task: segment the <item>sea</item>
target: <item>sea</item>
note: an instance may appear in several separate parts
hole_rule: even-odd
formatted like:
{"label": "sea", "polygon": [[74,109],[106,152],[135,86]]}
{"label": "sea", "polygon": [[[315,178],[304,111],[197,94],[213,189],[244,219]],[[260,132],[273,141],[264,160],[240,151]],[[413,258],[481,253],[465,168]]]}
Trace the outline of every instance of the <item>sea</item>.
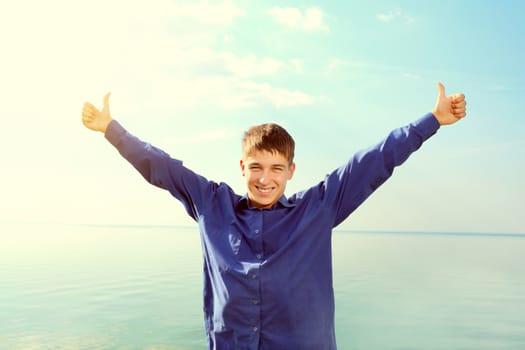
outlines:
{"label": "sea", "polygon": [[[88,350],[105,349],[128,350],[206,350],[202,308],[202,255],[199,235],[196,227],[154,226],[115,226],[40,224],[1,224],[0,231],[0,350],[7,350]],[[334,231],[333,239],[334,286],[336,303],[336,334],[338,349],[388,350],[431,349],[438,350],[525,349],[525,234],[412,232]]]}

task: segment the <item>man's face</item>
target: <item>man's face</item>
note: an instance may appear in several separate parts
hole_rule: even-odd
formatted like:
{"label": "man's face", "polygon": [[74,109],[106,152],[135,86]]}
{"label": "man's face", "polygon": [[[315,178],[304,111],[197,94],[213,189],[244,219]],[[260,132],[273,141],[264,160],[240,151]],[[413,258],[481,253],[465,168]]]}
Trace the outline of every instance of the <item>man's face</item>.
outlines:
{"label": "man's face", "polygon": [[250,204],[258,208],[270,208],[275,204],[284,193],[287,181],[292,178],[295,168],[295,163],[290,164],[285,156],[279,153],[273,153],[266,151],[256,151],[255,153],[247,156],[240,161],[241,170],[246,182]]}

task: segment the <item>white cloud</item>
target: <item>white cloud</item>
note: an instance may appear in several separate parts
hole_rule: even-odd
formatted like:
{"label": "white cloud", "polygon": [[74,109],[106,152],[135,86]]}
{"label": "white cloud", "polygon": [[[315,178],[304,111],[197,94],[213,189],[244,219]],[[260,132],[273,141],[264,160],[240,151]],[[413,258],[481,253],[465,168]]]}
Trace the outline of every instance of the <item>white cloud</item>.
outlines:
{"label": "white cloud", "polygon": [[213,85],[208,83],[206,85],[209,89],[206,93],[208,99],[212,102],[226,109],[233,109],[244,108],[264,104],[268,104],[277,108],[290,107],[304,105],[309,105],[315,103],[315,98],[312,96],[300,91],[293,91],[285,88],[275,87],[267,83],[261,83],[250,80],[245,80],[234,78],[216,78]]}
{"label": "white cloud", "polygon": [[200,133],[196,135],[189,135],[191,136],[173,138],[161,140],[162,144],[180,145],[182,144],[186,145],[191,144],[201,144],[210,142],[226,140],[231,139],[237,136],[233,130],[223,129],[217,129],[213,130],[207,130]]}
{"label": "white cloud", "polygon": [[503,85],[491,85],[493,86],[489,86],[488,89],[489,91],[504,92],[512,91],[513,89],[510,87]]}
{"label": "white cloud", "polygon": [[378,64],[365,61],[353,60],[349,60],[338,58],[337,57],[330,60],[326,66],[325,71],[324,69],[325,74],[330,74],[339,70],[348,68],[361,69],[378,69],[382,70],[391,68]]}
{"label": "white cloud", "polygon": [[421,76],[413,73],[403,73],[403,76],[406,78],[414,80],[418,80],[421,79]]}
{"label": "white cloud", "polygon": [[207,1],[201,1],[197,3],[187,4],[180,4],[178,3],[174,4],[174,9],[173,14],[177,17],[186,17],[204,24],[211,24],[228,25],[232,24],[236,17],[242,16],[245,13],[230,0],[226,0],[217,4],[211,4]]}
{"label": "white cloud", "polygon": [[[231,0],[217,1],[182,1],[159,0],[145,6],[134,2],[124,5],[118,1],[93,0],[88,4],[63,3],[60,13],[51,11],[47,17],[38,16],[48,7],[53,8],[62,4],[62,0],[51,0],[45,4],[35,2],[35,11],[27,12],[22,2],[6,6],[0,5],[0,33],[5,53],[0,70],[3,82],[0,91],[11,102],[6,115],[30,114],[35,116],[42,104],[50,104],[58,90],[69,108],[77,108],[76,104],[87,100],[98,103],[105,91],[113,91],[112,103],[121,101],[120,112],[132,113],[138,99],[153,108],[165,112],[174,107],[188,109],[204,105],[230,109],[270,104],[279,107],[309,103],[315,99],[307,94],[285,86],[260,88],[261,81],[284,71],[289,74],[301,67],[298,63],[292,66],[289,60],[281,60],[274,57],[240,54],[217,48],[224,45],[225,41],[235,40],[234,33],[228,28],[244,11]],[[71,116],[66,113],[54,115],[57,119],[70,121]],[[32,104],[26,104],[27,95],[31,95]],[[12,127],[22,122],[19,117]],[[260,82],[251,82],[256,77]],[[242,83],[250,86],[241,88]],[[192,21],[180,21],[186,18]],[[285,95],[289,98],[277,97]]]}
{"label": "white cloud", "polygon": [[387,13],[383,13],[377,14],[376,18],[382,22],[388,23],[392,21],[401,15],[401,11],[399,8],[395,8],[397,9],[392,10]]}
{"label": "white cloud", "polygon": [[303,73],[303,63],[301,60],[297,59],[291,59],[290,62],[294,68],[295,72],[301,74],[299,73]]}
{"label": "white cloud", "polygon": [[325,69],[325,73],[327,74],[331,74],[333,72],[345,67],[349,66],[349,61],[338,58],[333,58],[328,64]]}
{"label": "white cloud", "polygon": [[293,7],[274,7],[268,12],[274,19],[276,21],[291,28],[304,30],[307,31],[329,31],[329,28],[324,19],[324,14],[321,9],[313,7],[302,11],[300,9]]}
{"label": "white cloud", "polygon": [[[240,109],[264,105],[268,105],[278,108],[290,107],[313,104],[318,101],[317,98],[301,91],[280,87],[276,87],[264,82],[259,82],[234,76],[216,75],[217,76],[190,77],[175,80],[159,77],[155,79],[156,83],[149,86],[150,95],[140,97],[144,104],[148,106],[148,111],[153,112],[153,108],[163,109],[166,104],[171,112],[188,110],[197,106],[217,108],[228,110]],[[126,106],[118,106],[119,112]],[[132,100],[128,103],[133,106]],[[129,113],[134,112],[130,109]],[[127,110],[122,112],[126,114]]]}
{"label": "white cloud", "polygon": [[394,21],[395,20],[400,19],[406,23],[412,23],[414,20],[414,18],[406,14],[399,8],[395,8],[385,13],[380,13],[376,15],[376,18],[380,21],[385,23],[389,23]]}
{"label": "white cloud", "polygon": [[361,71],[365,70],[372,71],[389,72],[393,72],[396,74],[402,74],[405,78],[418,79],[421,77],[415,74],[401,71],[400,67],[382,64],[360,60],[348,60],[335,57],[331,59],[327,64],[324,70],[324,74],[331,74],[339,71],[345,69],[359,70]]}
{"label": "white cloud", "polygon": [[288,107],[300,105],[309,105],[315,102],[315,98],[309,95],[299,91],[292,91],[282,88],[276,88],[266,83],[243,82],[241,86],[256,93],[276,107]]}
{"label": "white cloud", "polygon": [[220,55],[224,62],[225,68],[236,76],[241,77],[251,77],[275,74],[282,66],[282,62],[272,58],[266,57],[259,59],[254,55],[249,55],[244,57],[240,57],[232,53],[227,52],[225,53],[221,53]]}
{"label": "white cloud", "polygon": [[[176,80],[170,75],[166,75],[161,71],[148,71],[144,79],[149,80],[150,90],[148,105],[157,106],[163,106],[167,101],[176,105],[169,108],[188,109],[193,107],[206,105],[228,109],[235,109],[251,107],[262,105],[271,105],[277,108],[311,104],[315,102],[316,98],[304,92],[293,90],[283,87],[275,87],[266,82],[255,82],[254,78],[260,78],[270,77],[284,70],[291,72],[297,72],[302,71],[302,63],[298,60],[293,60],[286,62],[269,57],[258,57],[254,55],[239,56],[231,52],[218,51],[207,47],[195,47],[186,49],[178,48],[169,56],[173,61],[170,66],[176,77]],[[144,72],[136,72],[134,77],[141,76]]]}

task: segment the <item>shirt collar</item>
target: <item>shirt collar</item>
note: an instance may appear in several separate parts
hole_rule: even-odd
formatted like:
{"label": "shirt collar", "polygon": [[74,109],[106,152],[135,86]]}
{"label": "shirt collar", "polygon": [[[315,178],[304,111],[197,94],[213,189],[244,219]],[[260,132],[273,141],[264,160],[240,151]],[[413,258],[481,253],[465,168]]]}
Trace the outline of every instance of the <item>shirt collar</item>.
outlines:
{"label": "shirt collar", "polygon": [[[282,195],[272,208],[268,208],[267,210],[271,210],[276,209],[278,205],[279,206],[286,208],[296,207],[296,204],[290,201],[283,195]],[[237,204],[237,208],[242,207],[249,209],[259,209],[255,207],[250,205],[249,199],[247,194],[243,195],[245,196],[240,197],[240,198]]]}

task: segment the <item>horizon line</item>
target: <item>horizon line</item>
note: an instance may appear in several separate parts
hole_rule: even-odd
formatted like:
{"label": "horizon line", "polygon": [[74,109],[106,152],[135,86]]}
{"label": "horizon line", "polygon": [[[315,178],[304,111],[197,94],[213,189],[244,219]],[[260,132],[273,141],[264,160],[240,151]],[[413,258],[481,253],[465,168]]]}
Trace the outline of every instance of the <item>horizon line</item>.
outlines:
{"label": "horizon line", "polygon": [[[508,232],[486,232],[464,231],[437,231],[431,230],[427,231],[419,230],[390,230],[368,229],[342,229],[334,228],[332,233],[339,234],[379,234],[402,235],[416,235],[437,236],[441,235],[452,236],[471,236],[500,237],[525,238],[525,233],[519,232],[514,233]],[[102,227],[125,228],[136,229],[145,228],[168,229],[178,228],[181,229],[191,229],[198,230],[198,225],[156,224],[135,224],[113,223],[103,223],[99,224],[95,223],[68,223],[46,222],[26,222],[4,221],[0,221],[0,225],[60,225],[67,226],[90,227]]]}
{"label": "horizon line", "polygon": [[[428,230],[430,231],[414,230],[388,230],[366,229],[340,229],[334,228],[332,233],[345,234],[385,234],[420,235],[432,235],[467,236],[484,236],[489,237],[493,236],[500,237],[520,237],[525,238],[525,233],[497,232],[486,232],[464,231],[436,231]],[[166,229],[173,228],[194,229],[198,230],[198,225],[155,224],[92,224],[86,223],[84,224],[66,224],[64,225],[79,226],[104,227],[141,228],[153,228]]]}

